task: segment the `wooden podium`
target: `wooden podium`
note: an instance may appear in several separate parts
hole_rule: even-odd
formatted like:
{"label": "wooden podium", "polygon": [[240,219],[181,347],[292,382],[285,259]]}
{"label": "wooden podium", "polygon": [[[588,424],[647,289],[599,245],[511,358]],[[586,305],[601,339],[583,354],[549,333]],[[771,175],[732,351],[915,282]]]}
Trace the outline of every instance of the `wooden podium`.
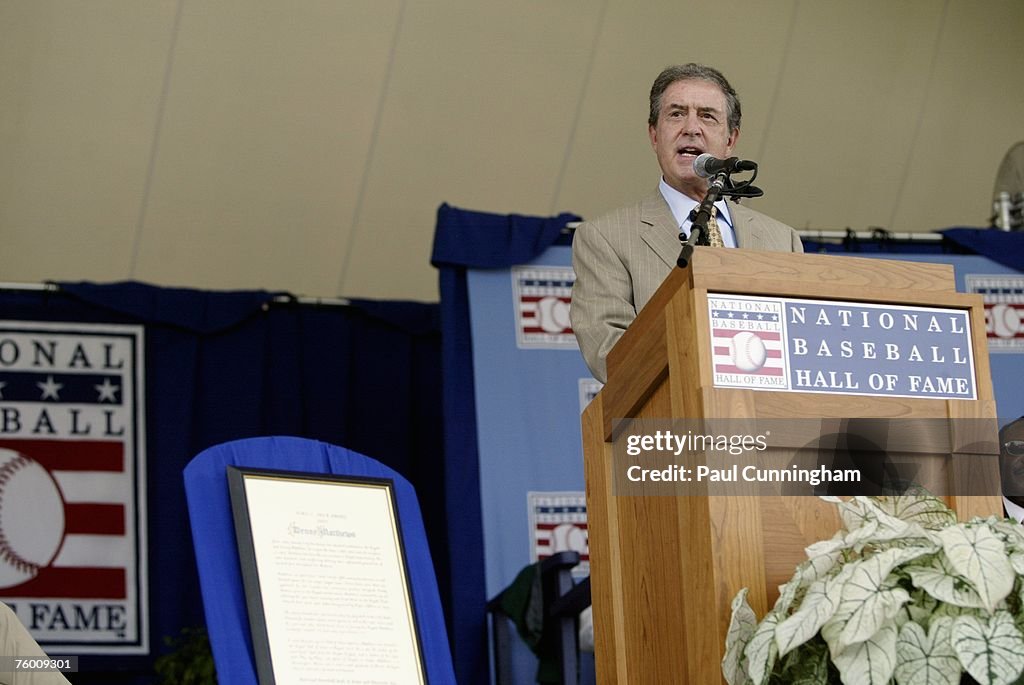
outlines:
{"label": "wooden podium", "polygon": [[[688,268],[674,270],[608,356],[608,382],[582,415],[597,674],[598,683],[624,685],[707,684],[722,682],[721,663],[732,598],[743,587],[749,588],[748,601],[759,618],[769,609],[798,564],[806,559],[805,546],[833,535],[841,526],[834,506],[815,497],[661,496],[617,496],[612,454],[613,429],[617,419],[726,418],[762,419],[819,418],[923,418],[943,420],[997,418],[987,354],[984,313],[981,297],[956,293],[951,266],[873,259],[697,247]],[[975,375],[975,399],[944,399],[805,392],[787,392],[715,387],[708,293],[942,308],[966,311]],[[999,495],[944,497],[962,519],[1002,512]],[[996,468],[992,459],[983,468]]]}

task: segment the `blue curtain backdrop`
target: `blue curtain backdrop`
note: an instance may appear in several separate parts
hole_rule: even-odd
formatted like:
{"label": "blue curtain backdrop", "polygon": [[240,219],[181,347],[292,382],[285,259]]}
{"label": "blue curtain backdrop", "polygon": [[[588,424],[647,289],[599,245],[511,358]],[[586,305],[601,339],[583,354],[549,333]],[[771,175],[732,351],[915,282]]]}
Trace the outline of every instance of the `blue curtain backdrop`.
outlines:
{"label": "blue curtain backdrop", "polygon": [[166,650],[162,637],[177,634],[182,627],[203,624],[202,606],[184,498],[182,468],[202,449],[237,438],[271,435],[303,436],[339,445],[372,456],[401,473],[415,485],[421,504],[443,597],[449,594],[442,432],[439,305],[401,302],[352,301],[351,306],[317,306],[275,301],[275,292],[219,292],[159,288],[137,283],[112,284],[61,283],[58,292],[0,291],[0,318],[9,320],[131,323],[145,326],[147,469],[151,657],[81,657],[81,672],[72,676],[75,685],[153,682],[148,675],[155,655]]}

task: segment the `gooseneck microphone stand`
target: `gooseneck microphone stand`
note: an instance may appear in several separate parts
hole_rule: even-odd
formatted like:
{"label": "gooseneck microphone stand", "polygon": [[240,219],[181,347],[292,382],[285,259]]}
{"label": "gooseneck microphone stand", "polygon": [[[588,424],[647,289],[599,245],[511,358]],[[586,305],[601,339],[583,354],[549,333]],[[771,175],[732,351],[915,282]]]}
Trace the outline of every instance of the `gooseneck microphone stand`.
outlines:
{"label": "gooseneck microphone stand", "polygon": [[693,248],[699,245],[710,245],[708,238],[708,221],[715,210],[714,206],[720,197],[732,198],[733,202],[738,202],[744,198],[759,198],[764,195],[764,190],[753,184],[758,175],[758,164],[753,164],[754,175],[748,180],[734,182],[727,171],[721,171],[710,178],[707,195],[690,213],[690,236],[688,240],[680,229],[678,241],[684,245],[676,262],[680,268],[686,268],[693,254]]}
{"label": "gooseneck microphone stand", "polygon": [[708,190],[700,204],[690,212],[689,219],[691,223],[690,235],[688,240],[681,230],[680,237],[682,248],[676,264],[681,268],[686,268],[691,258],[695,245],[708,246],[707,224],[714,210],[714,204],[719,198],[725,186],[727,176],[726,172],[720,172],[711,179]]}

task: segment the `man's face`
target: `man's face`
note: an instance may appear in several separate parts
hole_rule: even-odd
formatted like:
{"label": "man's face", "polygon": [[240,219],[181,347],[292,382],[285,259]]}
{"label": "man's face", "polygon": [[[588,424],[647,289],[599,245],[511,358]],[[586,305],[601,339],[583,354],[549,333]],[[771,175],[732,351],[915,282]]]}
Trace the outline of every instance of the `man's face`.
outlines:
{"label": "man's face", "polygon": [[672,83],[662,94],[657,124],[649,127],[649,136],[665,180],[672,187],[697,201],[702,200],[708,186],[707,180],[699,177],[693,172],[693,161],[700,154],[709,153],[718,158],[729,157],[739,135],[739,130],[729,131],[725,95],[716,84],[702,80],[684,80]]}
{"label": "man's face", "polygon": [[1003,430],[1001,441],[1000,466],[1004,492],[1008,499],[1024,507],[1024,420],[1019,420]]}

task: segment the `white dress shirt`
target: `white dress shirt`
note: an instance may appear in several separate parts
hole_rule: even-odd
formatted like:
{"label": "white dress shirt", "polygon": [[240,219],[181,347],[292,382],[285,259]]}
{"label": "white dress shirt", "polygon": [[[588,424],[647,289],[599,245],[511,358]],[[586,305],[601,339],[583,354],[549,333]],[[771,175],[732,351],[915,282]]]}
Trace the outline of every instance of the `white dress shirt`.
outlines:
{"label": "white dress shirt", "polygon": [[1005,510],[1008,517],[1012,518],[1020,523],[1024,521],[1024,508],[1012,502],[1004,496],[1003,501]]}

